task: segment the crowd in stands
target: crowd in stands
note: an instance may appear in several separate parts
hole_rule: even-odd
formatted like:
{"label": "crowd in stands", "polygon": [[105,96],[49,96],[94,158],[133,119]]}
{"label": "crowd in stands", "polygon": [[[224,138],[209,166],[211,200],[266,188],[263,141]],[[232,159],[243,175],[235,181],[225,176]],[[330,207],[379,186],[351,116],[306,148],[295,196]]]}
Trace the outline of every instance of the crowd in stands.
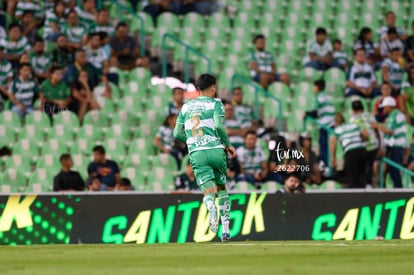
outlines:
{"label": "crowd in stands", "polygon": [[[414,148],[407,129],[414,124],[414,21],[410,34],[395,24],[398,15],[391,11],[384,15],[385,24],[378,30],[365,26],[361,28],[353,44],[353,57],[343,48],[350,43],[334,38],[324,26],[315,28],[313,38],[307,41],[302,62],[304,70],[310,68],[322,74],[334,68],[347,76],[342,98],[349,98],[351,114],[342,113],[323,79],[312,80],[314,106],[295,122],[302,125],[303,119],[314,118],[318,125],[318,141],[307,131],[292,139],[289,134],[277,132],[275,126],[264,125],[263,118],[244,98],[249,91],[243,86],[232,87],[229,98],[222,98],[226,116],[225,127],[231,143],[237,150],[238,159],[228,159],[228,181],[231,188],[245,181],[254,189],[265,188],[267,182],[285,183],[283,193],[305,192],[306,186],[319,185],[331,177],[328,167],[335,173],[338,158],[343,159],[346,178],[343,182],[349,187],[358,188],[378,185],[380,157],[384,156],[414,172]],[[121,86],[125,89],[124,76],[138,69],[151,70],[151,52],[141,53],[137,37],[130,30],[130,25],[110,17],[110,10],[104,8],[98,9],[96,0],[83,0],[79,6],[77,0],[35,1],[19,1],[9,0],[2,6],[4,13],[0,14],[0,111],[10,110],[22,119],[37,111],[45,112],[52,121],[56,115],[64,111],[74,112],[81,126],[89,113],[118,112],[106,107],[107,102],[120,102],[119,90]],[[99,145],[92,148],[93,161],[78,173],[71,170],[74,164],[70,154],[65,153],[60,156],[61,171],[54,175],[53,191],[79,190],[133,190],[137,182],[122,175],[123,165],[115,162],[123,158],[110,152],[108,159],[104,151],[110,148]],[[173,157],[176,174],[170,185],[179,191],[198,190],[189,160],[186,145],[174,140],[173,131],[178,114],[186,100],[184,87],[171,87],[171,101],[153,108],[161,108],[161,120],[148,121],[157,131],[146,131],[140,128],[139,138],[150,138],[151,142],[144,145],[157,153]],[[289,94],[294,97],[293,74],[277,65],[278,56],[266,47],[269,38],[257,31],[252,40],[253,45],[247,56],[240,57],[252,80],[267,91],[278,81],[288,88]],[[165,12],[183,15],[194,12],[208,16],[224,8],[227,15],[232,13],[221,1],[149,1],[129,0],[135,12],[142,11],[151,16],[155,26],[160,15]],[[400,171],[392,166],[386,166],[395,188],[403,187]],[[136,112],[144,112],[141,107],[136,106]],[[150,113],[141,116],[150,119]]]}

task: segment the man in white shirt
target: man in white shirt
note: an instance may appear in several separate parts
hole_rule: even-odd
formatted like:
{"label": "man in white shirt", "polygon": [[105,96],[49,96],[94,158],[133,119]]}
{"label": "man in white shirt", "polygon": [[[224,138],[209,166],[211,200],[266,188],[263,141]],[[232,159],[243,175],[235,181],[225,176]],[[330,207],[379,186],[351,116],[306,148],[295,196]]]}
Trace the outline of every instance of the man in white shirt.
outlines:
{"label": "man in white shirt", "polygon": [[360,48],[354,51],[354,62],[348,71],[347,76],[347,83],[346,96],[359,96],[369,98],[376,96],[379,92],[376,88],[377,84],[376,81],[375,74],[372,68],[366,61],[365,49]]}
{"label": "man in white shirt", "polygon": [[391,57],[390,56],[391,50],[395,48],[399,48],[400,52],[404,52],[404,46],[398,35],[398,30],[394,27],[390,27],[392,28],[389,28],[385,36],[381,38],[380,51],[381,56],[383,59]]}
{"label": "man in white shirt", "polygon": [[304,60],[304,67],[310,67],[314,68],[318,70],[326,70],[330,68],[333,60],[332,55],[333,50],[331,42],[327,38],[327,32],[325,28],[318,27],[315,32],[316,36],[316,39],[308,42],[307,47],[307,55]]}

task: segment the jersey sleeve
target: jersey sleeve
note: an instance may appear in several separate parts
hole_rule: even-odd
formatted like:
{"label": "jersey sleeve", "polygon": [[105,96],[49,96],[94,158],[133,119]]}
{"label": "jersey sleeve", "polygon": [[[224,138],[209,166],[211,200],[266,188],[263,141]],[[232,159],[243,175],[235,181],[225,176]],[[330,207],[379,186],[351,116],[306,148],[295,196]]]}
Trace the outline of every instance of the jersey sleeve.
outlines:
{"label": "jersey sleeve", "polygon": [[217,134],[219,137],[221,141],[225,146],[226,147],[230,147],[231,145],[227,135],[224,123],[225,117],[224,106],[221,101],[216,101],[214,109],[214,117],[213,115],[214,124]]}

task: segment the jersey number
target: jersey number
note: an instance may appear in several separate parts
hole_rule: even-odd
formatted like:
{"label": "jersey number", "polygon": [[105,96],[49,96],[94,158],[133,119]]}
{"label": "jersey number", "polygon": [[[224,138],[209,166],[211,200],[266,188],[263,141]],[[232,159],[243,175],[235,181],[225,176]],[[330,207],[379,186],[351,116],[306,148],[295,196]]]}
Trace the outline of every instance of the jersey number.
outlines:
{"label": "jersey number", "polygon": [[191,118],[190,122],[193,123],[192,131],[192,135],[196,137],[199,137],[203,135],[203,132],[201,128],[197,129],[197,128],[200,124],[200,117],[196,116],[195,116]]}

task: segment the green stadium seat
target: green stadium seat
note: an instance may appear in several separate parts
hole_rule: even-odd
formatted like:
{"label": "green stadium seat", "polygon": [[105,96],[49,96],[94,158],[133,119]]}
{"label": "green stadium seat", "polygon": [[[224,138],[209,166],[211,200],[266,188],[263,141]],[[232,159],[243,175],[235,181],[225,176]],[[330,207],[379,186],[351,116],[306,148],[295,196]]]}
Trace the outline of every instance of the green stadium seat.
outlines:
{"label": "green stadium seat", "polygon": [[269,86],[268,89],[269,94],[270,94],[282,100],[283,101],[287,101],[285,102],[290,103],[292,99],[289,87],[285,84],[281,82],[275,82]]}
{"label": "green stadium seat", "polygon": [[6,110],[2,112],[0,112],[0,121],[1,125],[9,126],[16,129],[20,128],[21,124],[21,122],[17,114],[11,111]]}
{"label": "green stadium seat", "polygon": [[152,143],[152,136],[149,142],[149,139],[143,138],[137,138],[130,143],[128,152],[129,152],[130,156],[132,154],[137,154],[144,155],[153,156],[155,151],[155,147]]}
{"label": "green stadium seat", "polygon": [[[217,49],[218,51],[223,50],[227,48],[227,37],[226,33],[222,31],[223,30],[218,27],[210,27],[210,28],[206,30],[205,36],[205,40],[202,46],[202,52],[208,55],[209,54],[216,54]],[[211,48],[206,48],[206,44],[214,46]]]}
{"label": "green stadium seat", "polygon": [[117,139],[123,142],[129,142],[131,138],[131,133],[129,129],[125,127],[121,124],[113,124],[113,125],[105,129],[105,139]]}
{"label": "green stadium seat", "polygon": [[[279,18],[275,16],[275,12],[270,10],[264,10],[264,11],[260,19],[259,24],[262,28],[264,27],[268,27],[273,29],[273,32],[279,32],[282,27],[282,26],[281,22]],[[265,36],[268,37],[268,35]]]}
{"label": "green stadium seat", "polygon": [[195,12],[190,12],[186,14],[185,14],[183,18],[183,27],[189,26],[193,26],[195,28],[199,30],[204,30],[205,28],[206,23],[204,17],[201,15]]}
{"label": "green stadium seat", "polygon": [[39,127],[43,127],[45,130],[50,128],[51,125],[49,117],[43,112],[41,111],[34,111],[26,116],[25,119],[25,124],[28,125],[35,125]]}
{"label": "green stadium seat", "polygon": [[150,167],[149,160],[147,153],[138,151],[133,152],[129,151],[128,155],[125,160],[124,163],[124,167],[139,167],[140,170],[142,174],[146,176],[148,173]]}
{"label": "green stadium seat", "polygon": [[5,170],[2,174],[1,172],[0,177],[1,193],[20,192],[25,192],[27,187],[27,180],[23,172],[17,169],[11,169],[13,168]]}
{"label": "green stadium seat", "polygon": [[92,159],[89,158],[82,154],[72,154],[71,156],[73,160],[74,165],[72,169],[73,171],[77,171],[81,176],[84,179],[82,180],[86,180],[88,177],[87,168]]}
{"label": "green stadium seat", "polygon": [[299,79],[302,81],[308,81],[313,83],[313,81],[317,80],[322,78],[322,74],[321,72],[309,67],[305,67],[307,68],[303,68],[299,73]]}
{"label": "green stadium seat", "polygon": [[330,180],[331,181],[325,181],[321,184],[317,186],[317,189],[322,190],[335,190],[342,189],[342,185],[338,182]]}
{"label": "green stadium seat", "polygon": [[93,125],[96,127],[107,127],[108,125],[109,120],[108,118],[108,114],[105,113],[98,110],[92,110],[85,114],[83,121],[83,124],[86,125]]}
{"label": "green stadium seat", "polygon": [[34,161],[37,160],[39,154],[39,150],[37,145],[35,141],[34,140],[25,138],[26,139],[21,139],[17,141],[14,145],[12,150],[14,154],[18,154],[23,155],[29,157]]}
{"label": "green stadium seat", "polygon": [[120,124],[129,129],[134,128],[135,128],[138,126],[139,120],[136,115],[132,115],[134,114],[130,111],[124,110],[123,109],[113,114],[112,119],[112,124]]}
{"label": "green stadium seat", "polygon": [[29,183],[27,191],[32,192],[38,193],[43,192],[49,192],[53,191],[54,176],[56,176],[49,173],[48,169],[42,168],[41,169],[37,169],[31,173],[30,177],[29,178]]}
{"label": "green stadium seat", "polygon": [[140,111],[142,111],[142,101],[140,97],[138,97],[130,95],[125,95],[118,103],[118,110],[122,110],[127,111],[137,116]]}
{"label": "green stadium seat", "polygon": [[12,127],[4,125],[0,125],[0,148],[6,146],[10,148],[11,148],[16,140],[16,137],[15,132]]}
{"label": "green stadium seat", "polygon": [[130,71],[129,76],[129,81],[134,81],[139,83],[140,89],[140,91],[142,86],[142,92],[145,93],[147,88],[151,83],[151,79],[152,75],[150,71],[149,70],[144,68],[139,67]]}
{"label": "green stadium seat", "polygon": [[122,169],[121,173],[121,177],[125,177],[129,179],[131,182],[133,186],[136,191],[146,191],[147,187],[146,179],[144,175],[141,171],[142,171],[142,168],[139,169],[135,167],[126,167]]}
{"label": "green stadium seat", "polygon": [[218,13],[213,13],[213,14],[209,16],[207,20],[208,22],[209,29],[216,28],[220,29],[223,34],[228,33],[230,30],[230,20],[228,16],[224,13],[216,12]]}
{"label": "green stadium seat", "polygon": [[44,128],[35,124],[28,124],[21,128],[21,129],[18,135],[18,139],[25,139],[25,138],[33,140],[40,147],[45,140],[46,135],[45,134]]}
{"label": "green stadium seat", "polygon": [[126,147],[123,141],[115,138],[110,138],[105,140],[102,144],[104,146],[106,153],[107,158],[112,159],[116,161],[120,164],[122,164],[124,159],[125,159],[126,153]]}
{"label": "green stadium seat", "polygon": [[50,129],[48,136],[48,138],[57,139],[63,139],[67,141],[68,142],[72,142],[74,137],[74,133],[73,128],[68,127],[64,125],[56,125]]}
{"label": "green stadium seat", "polygon": [[59,155],[65,153],[69,153],[69,149],[68,146],[69,142],[63,138],[51,138],[42,144],[42,145],[40,150],[42,155],[47,154],[57,154]]}
{"label": "green stadium seat", "polygon": [[243,12],[239,12],[234,19],[234,26],[238,28],[244,28],[247,30],[254,30],[256,27],[255,18],[256,14],[254,13],[242,11]]}
{"label": "green stadium seat", "polygon": [[87,139],[91,141],[99,141],[103,139],[103,133],[102,128],[93,124],[84,124],[79,130],[79,131],[76,136],[77,139],[83,139],[81,138]]}
{"label": "green stadium seat", "polygon": [[59,156],[55,154],[47,154],[43,155],[39,158],[39,159],[36,166],[36,169],[43,168],[43,169],[47,169],[49,173],[53,174],[57,174],[61,169],[61,165],[59,159],[60,156]]}
{"label": "green stadium seat", "polygon": [[152,159],[152,167],[163,167],[172,172],[176,174],[178,170],[177,163],[174,157],[169,154],[161,153],[160,153]]}
{"label": "green stadium seat", "polygon": [[[326,29],[330,29],[331,23],[333,16],[320,11],[319,12],[315,12],[310,18],[310,22],[309,26],[310,28],[325,27]],[[312,32],[312,36],[314,33],[315,32]]]}
{"label": "green stadium seat", "polygon": [[277,191],[282,189],[282,185],[274,181],[266,181],[261,187],[261,191],[264,192],[271,193],[275,193]]}
{"label": "green stadium seat", "polygon": [[[143,12],[138,12],[137,16],[138,15],[144,19],[144,30],[146,35],[151,35],[153,34],[155,29],[154,24],[154,23],[151,16],[147,13]],[[141,26],[139,18],[133,17],[131,21],[130,27],[130,31],[133,32],[138,32],[141,30]]]}
{"label": "green stadium seat", "polygon": [[5,169],[16,169],[25,174],[29,174],[31,172],[32,168],[32,162],[30,158],[26,156],[18,154],[13,154],[6,159],[5,164]]}
{"label": "green stadium seat", "polygon": [[310,99],[315,97],[314,96],[313,87],[313,83],[303,81],[296,84],[294,89],[295,97],[301,95],[306,97]]}
{"label": "green stadium seat", "polygon": [[[141,123],[136,130],[134,134],[134,138],[144,138],[152,140],[155,136],[155,135],[158,130],[158,129],[157,125],[153,125],[149,123]],[[160,125],[159,123],[158,126]]]}
{"label": "green stadium seat", "polygon": [[[159,26],[154,34],[152,38],[152,47],[161,48],[162,48],[162,45],[163,37],[166,33],[170,33],[168,27],[164,26]],[[174,43],[171,39],[167,39],[166,44],[166,48],[169,50],[171,50],[175,48],[176,47],[176,43]]]}
{"label": "green stadium seat", "polygon": [[58,113],[53,116],[53,124],[56,125],[63,125],[72,128],[76,128],[80,126],[78,117],[75,113],[68,111],[64,111]]}
{"label": "green stadium seat", "polygon": [[[197,50],[200,50],[202,45],[201,37],[200,33],[198,29],[192,26],[193,27],[183,27],[181,31],[181,41],[184,43]],[[186,48],[183,47],[179,47],[175,49],[174,54],[174,60],[176,61],[180,61],[185,62],[185,54]],[[189,63],[193,63],[197,62],[200,58],[196,55],[189,51],[188,55]]]}
{"label": "green stadium seat", "polygon": [[179,19],[174,13],[170,12],[163,12],[165,13],[161,13],[157,18],[157,23],[158,29],[161,27],[167,27],[169,32],[178,33],[180,29],[180,24]]}
{"label": "green stadium seat", "polygon": [[182,158],[180,170],[179,170],[178,174],[181,174],[186,172],[186,167],[189,160],[189,154],[186,155]]}
{"label": "green stadium seat", "polygon": [[172,191],[174,188],[174,176],[172,172],[167,169],[163,167],[153,167],[151,171],[148,176],[148,183],[151,187],[155,182],[160,182],[163,184],[165,183],[172,186]]}
{"label": "green stadium seat", "polygon": [[[146,112],[142,114],[142,120],[146,122],[146,123],[150,123],[152,126],[158,126],[162,124],[165,118],[164,115],[164,109],[151,108],[146,111]],[[155,128],[151,130],[154,131],[158,130]]]}
{"label": "green stadium seat", "polygon": [[257,191],[256,187],[249,183],[245,181],[240,181],[236,183],[233,188],[232,191],[245,192],[253,192]]}
{"label": "green stadium seat", "polygon": [[103,97],[99,97],[95,98],[100,107],[100,111],[106,113],[108,118],[111,118],[113,114],[115,111],[115,107],[116,105],[114,101],[110,99]]}

